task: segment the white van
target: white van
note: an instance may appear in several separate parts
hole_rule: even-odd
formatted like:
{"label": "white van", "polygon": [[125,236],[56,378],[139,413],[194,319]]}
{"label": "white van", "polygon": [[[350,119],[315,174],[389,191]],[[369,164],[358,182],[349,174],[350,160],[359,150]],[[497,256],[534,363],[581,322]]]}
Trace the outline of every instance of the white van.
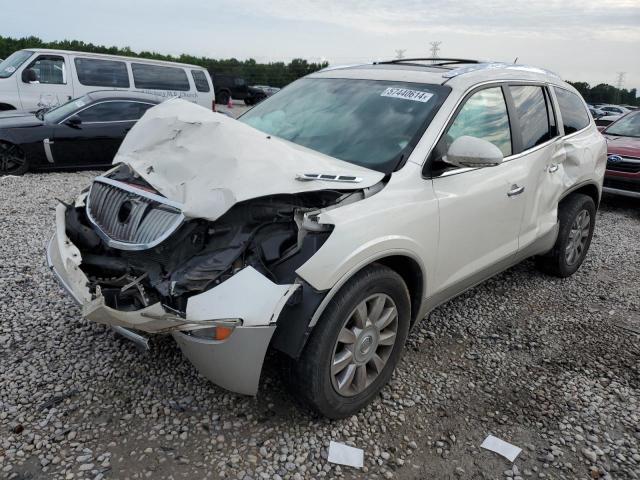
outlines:
{"label": "white van", "polygon": [[35,110],[62,104],[73,98],[82,96],[92,91],[108,88],[118,90],[142,92],[164,97],[180,97],[208,108],[216,109],[213,85],[209,74],[205,68],[199,66],[129,57],[80,52],[36,48],[17,51],[0,63],[0,110]]}

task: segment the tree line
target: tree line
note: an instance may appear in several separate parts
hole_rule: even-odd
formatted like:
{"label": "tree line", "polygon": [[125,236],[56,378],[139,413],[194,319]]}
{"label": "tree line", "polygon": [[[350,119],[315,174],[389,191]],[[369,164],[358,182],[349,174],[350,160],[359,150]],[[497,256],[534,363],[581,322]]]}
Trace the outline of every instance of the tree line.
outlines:
{"label": "tree line", "polygon": [[592,87],[587,82],[567,82],[576,88],[588,103],[603,103],[640,106],[640,98],[637,98],[637,92],[635,88],[629,90],[625,89],[619,89],[610,85],[602,83]]}
{"label": "tree line", "polygon": [[0,58],[6,58],[12,53],[20,49],[35,48],[47,48],[127,56],[192,64],[202,66],[214,74],[228,74],[245,78],[250,85],[268,85],[278,87],[282,87],[299,78],[328,66],[328,62],[316,63],[310,63],[304,59],[294,59],[288,63],[281,62],[257,63],[254,59],[240,60],[234,58],[226,59],[215,59],[184,54],[178,56],[166,55],[156,52],[144,51],[136,52],[127,47],[103,46],[76,40],[67,40],[46,42],[39,38],[34,36],[15,38],[0,36]]}
{"label": "tree line", "polygon": [[[198,65],[206,68],[213,74],[228,74],[245,78],[250,85],[256,84],[282,87],[299,78],[328,66],[328,62],[316,63],[310,63],[303,59],[294,59],[288,63],[281,62],[257,63],[254,59],[240,60],[234,58],[226,59],[215,59],[184,54],[177,56],[167,55],[155,52],[145,51],[136,52],[127,47],[103,46],[76,40],[67,40],[46,42],[39,38],[34,36],[15,38],[0,36],[0,58],[5,58],[15,51],[27,48],[47,48],[80,51],[137,57],[178,62]],[[599,84],[593,87],[585,82],[569,82],[580,92],[588,103],[606,103],[636,105],[640,105],[640,98],[636,97],[637,92],[635,88],[630,90],[617,88],[607,84]]]}

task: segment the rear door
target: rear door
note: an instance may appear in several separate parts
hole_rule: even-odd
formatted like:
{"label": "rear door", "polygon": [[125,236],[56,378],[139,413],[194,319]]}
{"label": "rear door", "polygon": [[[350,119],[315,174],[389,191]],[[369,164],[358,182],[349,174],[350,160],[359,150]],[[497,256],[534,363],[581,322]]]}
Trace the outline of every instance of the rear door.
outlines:
{"label": "rear door", "polygon": [[99,165],[107,165],[111,163],[124,137],[137,121],[152,104],[137,101],[121,100],[109,100],[96,103],[77,113],[81,121],[79,125],[70,125],[63,121],[55,127],[52,149],[53,158],[56,165],[78,166]]}
{"label": "rear door", "polygon": [[523,84],[511,84],[508,89],[512,101],[514,133],[518,145],[517,158],[529,172],[524,184],[525,188],[525,204],[518,248],[524,249],[535,241],[553,230],[557,222],[557,210],[558,200],[563,190],[562,178],[559,172],[566,156],[562,141],[558,129],[558,124],[549,89],[545,85]]}
{"label": "rear door", "polygon": [[[514,147],[504,90],[505,86],[496,85],[483,88],[471,94],[456,113],[453,120],[436,147],[432,160],[432,179],[439,206],[440,231],[435,288],[438,292],[470,286],[497,271],[515,255],[518,249],[518,239],[524,207],[524,184],[529,171],[524,163],[510,159],[513,155]],[[445,169],[440,174],[435,166],[454,140],[464,135],[485,139],[500,148],[505,158],[504,162],[498,166],[473,169]]]}
{"label": "rear door", "polygon": [[[20,75],[17,79],[19,86],[23,109],[31,111],[46,107],[53,107],[65,103],[73,97],[73,85],[67,54],[39,54],[20,71]],[[32,82],[24,81],[22,73],[29,68],[36,73],[37,80]]]}

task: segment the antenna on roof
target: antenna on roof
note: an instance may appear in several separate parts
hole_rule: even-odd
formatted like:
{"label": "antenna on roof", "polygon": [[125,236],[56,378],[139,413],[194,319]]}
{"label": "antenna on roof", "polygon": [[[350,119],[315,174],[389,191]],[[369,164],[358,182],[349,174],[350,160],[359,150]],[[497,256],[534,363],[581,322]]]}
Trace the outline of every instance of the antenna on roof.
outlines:
{"label": "antenna on roof", "polygon": [[396,49],[395,52],[396,52],[396,56],[395,59],[403,59],[404,57],[404,51],[405,53],[406,49]]}
{"label": "antenna on roof", "polygon": [[518,64],[517,63],[519,57],[516,57],[513,62],[514,64]]}

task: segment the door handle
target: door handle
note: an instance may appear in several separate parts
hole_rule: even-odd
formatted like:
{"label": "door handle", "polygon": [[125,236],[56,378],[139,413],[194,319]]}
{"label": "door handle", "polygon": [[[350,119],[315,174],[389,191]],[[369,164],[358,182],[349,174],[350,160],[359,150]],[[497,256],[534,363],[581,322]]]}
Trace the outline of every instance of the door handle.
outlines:
{"label": "door handle", "polygon": [[552,173],[556,172],[559,168],[558,164],[550,164],[547,169],[548,173]]}
{"label": "door handle", "polygon": [[524,192],[525,188],[524,186],[519,186],[515,183],[507,193],[508,196],[511,197],[518,195]]}

